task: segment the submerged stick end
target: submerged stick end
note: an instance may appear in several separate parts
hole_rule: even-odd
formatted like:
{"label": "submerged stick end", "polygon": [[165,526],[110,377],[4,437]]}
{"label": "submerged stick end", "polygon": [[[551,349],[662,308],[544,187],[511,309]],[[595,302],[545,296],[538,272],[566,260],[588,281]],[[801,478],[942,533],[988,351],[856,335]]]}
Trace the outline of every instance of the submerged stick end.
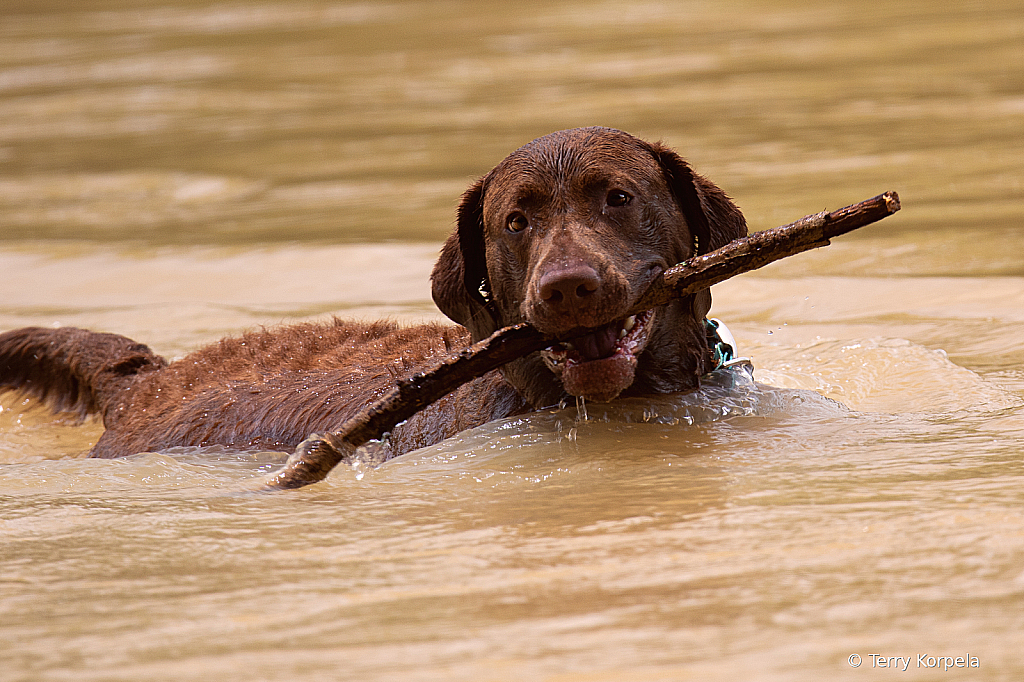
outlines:
{"label": "submerged stick end", "polygon": [[323,480],[336,465],[343,460],[352,458],[357,448],[343,438],[331,433],[311,435],[299,444],[282,469],[267,479],[262,488],[265,491],[283,490],[300,488]]}

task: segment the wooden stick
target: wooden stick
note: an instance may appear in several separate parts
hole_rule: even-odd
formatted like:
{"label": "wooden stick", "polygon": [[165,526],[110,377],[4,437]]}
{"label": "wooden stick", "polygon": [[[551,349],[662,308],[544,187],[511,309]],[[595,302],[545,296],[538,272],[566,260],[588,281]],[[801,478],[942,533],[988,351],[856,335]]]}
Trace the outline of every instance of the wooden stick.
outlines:
{"label": "wooden stick", "polygon": [[[465,383],[517,358],[586,333],[587,329],[579,329],[559,337],[544,334],[524,323],[504,328],[437,365],[434,369],[398,381],[388,394],[344,423],[337,432],[312,435],[300,444],[281,470],[268,479],[263,489],[272,490],[296,488],[320,481],[342,460],[352,458],[358,447],[381,437],[417,412]],[[877,221],[901,209],[896,192],[886,193],[830,213],[813,214],[788,225],[756,233],[734,241],[716,251],[694,257],[664,272],[649,288],[629,314],[635,314],[707,288],[739,274],[757,269],[782,258],[829,244],[832,238]]]}

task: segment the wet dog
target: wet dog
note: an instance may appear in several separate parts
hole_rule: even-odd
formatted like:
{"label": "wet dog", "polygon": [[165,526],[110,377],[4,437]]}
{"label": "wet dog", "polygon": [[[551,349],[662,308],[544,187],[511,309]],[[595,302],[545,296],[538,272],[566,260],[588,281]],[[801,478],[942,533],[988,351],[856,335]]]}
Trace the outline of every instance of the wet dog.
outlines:
{"label": "wet dog", "polygon": [[697,174],[672,150],[608,128],[584,128],[551,133],[513,152],[463,194],[455,230],[444,244],[431,276],[433,299],[443,313],[459,325],[400,326],[386,322],[367,324],[340,321],[286,326],[226,339],[171,363],[126,337],[71,328],[23,328],[0,334],[0,391],[17,391],[38,398],[57,411],[100,416],[106,429],[90,454],[96,457],[114,457],[181,446],[217,445],[289,451],[312,432],[331,431],[389,389],[396,379],[427,368],[447,355],[507,325],[524,321],[551,335],[585,326],[591,333],[525,357],[463,386],[395,429],[387,455],[396,456],[492,420],[555,404],[570,395],[605,402],[617,397],[685,392],[699,388],[701,376],[713,368],[703,323],[712,303],[709,290],[630,317],[626,314],[660,272],[694,255],[714,250],[747,233],[743,216],[721,189]]}

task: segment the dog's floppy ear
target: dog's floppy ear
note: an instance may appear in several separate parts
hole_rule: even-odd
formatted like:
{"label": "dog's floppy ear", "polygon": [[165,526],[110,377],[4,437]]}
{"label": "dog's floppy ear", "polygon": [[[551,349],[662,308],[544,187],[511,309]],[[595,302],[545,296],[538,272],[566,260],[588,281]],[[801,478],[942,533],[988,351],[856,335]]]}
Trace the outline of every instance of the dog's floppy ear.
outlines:
{"label": "dog's floppy ear", "polygon": [[455,231],[446,240],[431,275],[433,300],[440,310],[451,319],[469,329],[474,341],[485,338],[499,328],[499,315],[493,303],[487,270],[484,243],[483,207],[484,193],[487,178],[484,177],[472,185],[464,194],[457,212],[457,225]]}
{"label": "dog's floppy ear", "polygon": [[[689,165],[672,150],[659,143],[651,145],[653,154],[660,164],[664,175],[684,215],[688,226],[696,241],[696,253],[701,254],[716,250],[733,240],[747,235],[747,228],[744,216],[723,191],[709,180],[693,172]],[[706,317],[711,307],[711,290],[703,290],[693,295],[691,305],[694,316],[699,319]]]}
{"label": "dog's floppy ear", "polygon": [[661,166],[666,179],[684,215],[690,230],[696,239],[698,254],[708,253],[722,247],[733,240],[747,235],[747,226],[742,213],[722,190],[705,178],[693,172],[689,165],[672,150],[659,143],[652,145],[652,152]]}

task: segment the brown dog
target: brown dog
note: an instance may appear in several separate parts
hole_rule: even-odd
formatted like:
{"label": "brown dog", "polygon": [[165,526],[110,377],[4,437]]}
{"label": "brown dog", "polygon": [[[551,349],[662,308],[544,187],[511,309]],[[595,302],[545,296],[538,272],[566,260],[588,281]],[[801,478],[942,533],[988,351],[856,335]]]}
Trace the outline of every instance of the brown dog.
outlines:
{"label": "brown dog", "polygon": [[673,151],[609,128],[585,128],[552,133],[518,149],[466,192],[458,211],[458,227],[444,245],[431,277],[433,298],[443,313],[466,328],[433,325],[402,328],[390,323],[300,324],[226,339],[171,364],[126,337],[71,328],[24,328],[0,334],[0,390],[18,390],[41,399],[55,410],[101,415],[106,430],[90,454],[97,457],[113,457],[188,444],[290,450],[312,432],[332,431],[391,386],[395,379],[429,367],[444,356],[509,324],[525,321],[552,335],[584,326],[594,332],[519,360],[466,385],[395,429],[388,454],[394,456],[428,445],[488,421],[556,403],[571,394],[602,402],[622,396],[684,392],[698,388],[701,376],[712,368],[703,322],[712,302],[709,290],[629,318],[626,313],[659,272],[697,253],[711,251],[747,233],[743,216],[720,189],[695,173]]}

